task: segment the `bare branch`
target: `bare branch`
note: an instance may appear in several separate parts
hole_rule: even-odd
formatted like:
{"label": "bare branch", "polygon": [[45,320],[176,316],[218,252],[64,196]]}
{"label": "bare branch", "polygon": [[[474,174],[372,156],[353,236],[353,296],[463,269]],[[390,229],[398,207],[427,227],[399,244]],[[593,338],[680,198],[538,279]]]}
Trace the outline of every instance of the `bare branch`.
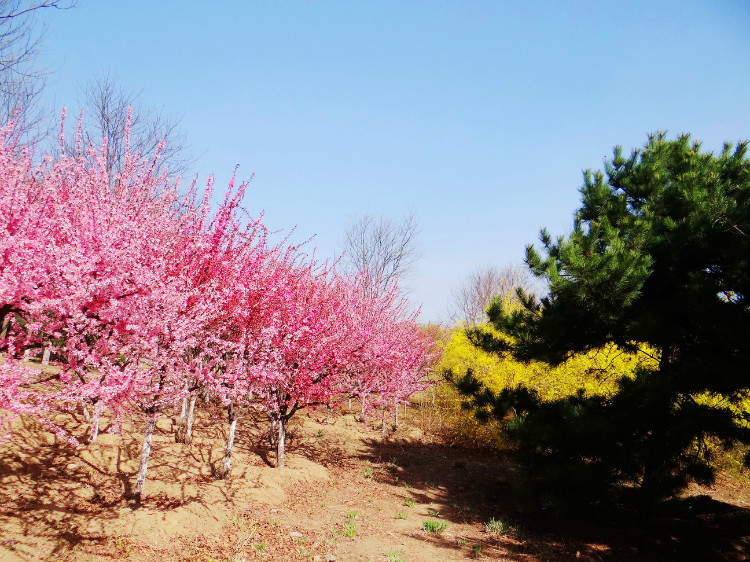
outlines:
{"label": "bare branch", "polygon": [[531,290],[533,284],[531,275],[525,267],[514,265],[509,265],[500,270],[494,266],[479,268],[470,273],[462,283],[451,291],[450,300],[450,320],[455,323],[461,321],[468,327],[472,327],[489,320],[485,312],[494,296],[500,296],[510,299],[515,299],[515,291],[517,287],[523,287],[527,292]]}
{"label": "bare branch", "polygon": [[39,9],[46,8],[68,9],[73,6],[64,7],[60,6],[59,0],[55,0],[50,2],[40,2],[36,4],[31,4],[27,7],[23,9],[18,8],[20,1],[11,2],[5,1],[0,3],[0,9],[4,9],[8,6],[15,6],[15,9],[19,11],[8,13],[0,13],[0,20],[5,20],[19,17]]}
{"label": "bare branch", "polygon": [[[131,108],[131,116],[129,144],[131,152],[138,152],[142,157],[152,160],[162,141],[165,143],[156,166],[157,174],[166,167],[172,175],[185,173],[196,159],[189,152],[184,136],[179,129],[179,120],[165,115],[163,111],[152,110],[143,106],[138,93],[124,90],[109,73],[96,75],[82,90],[84,117],[89,123],[85,140],[99,147],[106,136],[107,142],[107,168],[111,175],[116,174],[122,167],[126,150],[125,141],[128,108]],[[75,151],[74,147],[65,147],[68,152]]]}
{"label": "bare branch", "polygon": [[44,8],[68,9],[74,6],[71,2],[63,6],[59,0],[45,2],[27,3],[17,0],[0,0],[0,119],[4,122],[12,119],[17,122],[16,130],[18,136],[32,142],[39,140],[46,135],[51,122],[39,105],[40,95],[45,85],[46,71],[34,65],[44,34],[44,29],[38,29],[34,21],[34,14]]}
{"label": "bare branch", "polygon": [[370,279],[373,287],[378,291],[382,291],[402,277],[408,274],[421,254],[417,245],[417,240],[420,230],[415,214],[411,213],[399,222],[382,216],[377,219],[369,214],[362,215],[351,223],[345,233],[345,260],[351,273],[365,273]]}

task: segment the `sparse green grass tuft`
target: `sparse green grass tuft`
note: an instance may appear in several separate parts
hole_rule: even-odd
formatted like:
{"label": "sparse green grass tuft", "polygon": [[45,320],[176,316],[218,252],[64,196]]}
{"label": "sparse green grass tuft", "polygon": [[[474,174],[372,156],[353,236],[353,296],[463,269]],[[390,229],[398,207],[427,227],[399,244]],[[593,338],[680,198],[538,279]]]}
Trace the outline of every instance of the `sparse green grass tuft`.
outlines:
{"label": "sparse green grass tuft", "polygon": [[493,535],[498,536],[502,535],[509,530],[510,526],[506,521],[496,520],[493,516],[490,521],[484,524],[485,531]]}
{"label": "sparse green grass tuft", "polygon": [[443,532],[447,527],[447,523],[442,521],[428,520],[423,521],[423,527],[425,531],[432,533],[438,534]]}

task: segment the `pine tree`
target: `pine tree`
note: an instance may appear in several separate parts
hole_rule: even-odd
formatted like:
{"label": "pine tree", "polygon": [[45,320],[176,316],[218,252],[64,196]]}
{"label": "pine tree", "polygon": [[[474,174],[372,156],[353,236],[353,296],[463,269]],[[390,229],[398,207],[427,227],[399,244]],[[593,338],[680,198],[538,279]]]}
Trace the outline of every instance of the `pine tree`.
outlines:
{"label": "pine tree", "polygon": [[[670,142],[660,133],[650,136],[646,146],[625,158],[619,146],[603,172],[585,171],[581,203],[570,235],[555,240],[545,231],[541,231],[542,253],[529,245],[526,260],[533,274],[549,283],[549,293],[539,300],[518,290],[523,307],[507,311],[501,299],[495,299],[487,312],[494,326],[512,337],[508,343],[475,336],[478,345],[525,360],[538,359],[557,365],[573,353],[588,351],[612,342],[625,349],[654,349],[658,355],[658,368],[640,371],[632,380],[623,380],[619,391],[612,398],[577,396],[554,403],[527,405],[508,427],[529,470],[529,483],[537,500],[550,501],[563,489],[584,499],[583,487],[600,494],[637,488],[641,509],[651,511],[658,500],[668,497],[691,480],[710,482],[714,473],[706,440],[750,442],[750,413],[736,405],[748,396],[750,381],[750,172],[746,141],[734,148],[727,144],[719,156],[701,152],[701,145],[684,135]],[[487,408],[493,397],[467,383],[464,390],[474,391],[475,406]],[[494,403],[493,411],[505,409]],[[502,396],[505,406],[513,402]]]}

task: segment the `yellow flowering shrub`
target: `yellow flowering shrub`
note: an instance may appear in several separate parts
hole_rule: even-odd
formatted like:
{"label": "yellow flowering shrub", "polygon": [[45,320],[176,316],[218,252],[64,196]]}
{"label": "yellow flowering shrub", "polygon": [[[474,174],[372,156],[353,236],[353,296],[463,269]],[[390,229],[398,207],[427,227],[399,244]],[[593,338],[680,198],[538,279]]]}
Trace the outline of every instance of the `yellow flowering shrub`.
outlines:
{"label": "yellow flowering shrub", "polygon": [[[453,330],[445,346],[440,362],[434,371],[438,377],[435,387],[422,395],[419,400],[431,417],[428,421],[427,413],[423,413],[425,423],[429,422],[429,430],[450,443],[478,446],[501,447],[502,441],[499,422],[481,423],[475,419],[472,412],[461,407],[465,399],[459,395],[451,383],[442,378],[443,373],[450,372],[460,377],[470,369],[478,380],[494,392],[507,388],[523,385],[536,391],[542,400],[556,400],[576,393],[580,389],[591,395],[607,395],[614,392],[619,379],[632,376],[638,368],[655,368],[658,362],[658,355],[648,350],[636,353],[629,353],[612,345],[584,354],[575,355],[559,366],[553,367],[541,362],[522,363],[509,356],[502,358],[494,354],[488,353],[474,346],[463,329],[459,327]],[[496,338],[505,337],[488,325],[483,325],[482,329],[493,333]]]}

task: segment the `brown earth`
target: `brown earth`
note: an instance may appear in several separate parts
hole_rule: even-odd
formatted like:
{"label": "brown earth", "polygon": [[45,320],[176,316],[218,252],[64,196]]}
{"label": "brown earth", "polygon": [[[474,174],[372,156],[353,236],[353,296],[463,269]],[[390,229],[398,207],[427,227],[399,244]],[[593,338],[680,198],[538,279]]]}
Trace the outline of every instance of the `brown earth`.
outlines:
{"label": "brown earth", "polygon": [[[175,417],[163,416],[158,423],[142,507],[132,510],[126,503],[137,469],[143,422],[124,423],[122,436],[102,434],[95,444],[75,450],[29,420],[17,420],[11,437],[0,445],[0,561],[63,560],[103,561],[120,560],[241,561],[270,560],[426,562],[467,560],[548,561],[744,561],[750,551],[750,488],[746,478],[722,473],[713,489],[693,487],[685,497],[669,505],[656,521],[640,525],[564,521],[518,511],[513,500],[512,486],[518,472],[509,456],[445,447],[419,429],[414,408],[384,443],[378,430],[368,430],[347,410],[333,415],[300,413],[293,419],[286,469],[274,469],[275,456],[265,444],[266,425],[262,418],[249,415],[241,419],[231,477],[215,480],[211,471],[223,456],[226,421],[221,409],[203,407],[197,414],[194,442],[190,445],[174,444]],[[67,426],[81,438],[89,429],[80,416],[67,415]],[[496,535],[484,528],[492,517],[510,526]],[[441,532],[425,531],[426,520],[446,524]]]}

